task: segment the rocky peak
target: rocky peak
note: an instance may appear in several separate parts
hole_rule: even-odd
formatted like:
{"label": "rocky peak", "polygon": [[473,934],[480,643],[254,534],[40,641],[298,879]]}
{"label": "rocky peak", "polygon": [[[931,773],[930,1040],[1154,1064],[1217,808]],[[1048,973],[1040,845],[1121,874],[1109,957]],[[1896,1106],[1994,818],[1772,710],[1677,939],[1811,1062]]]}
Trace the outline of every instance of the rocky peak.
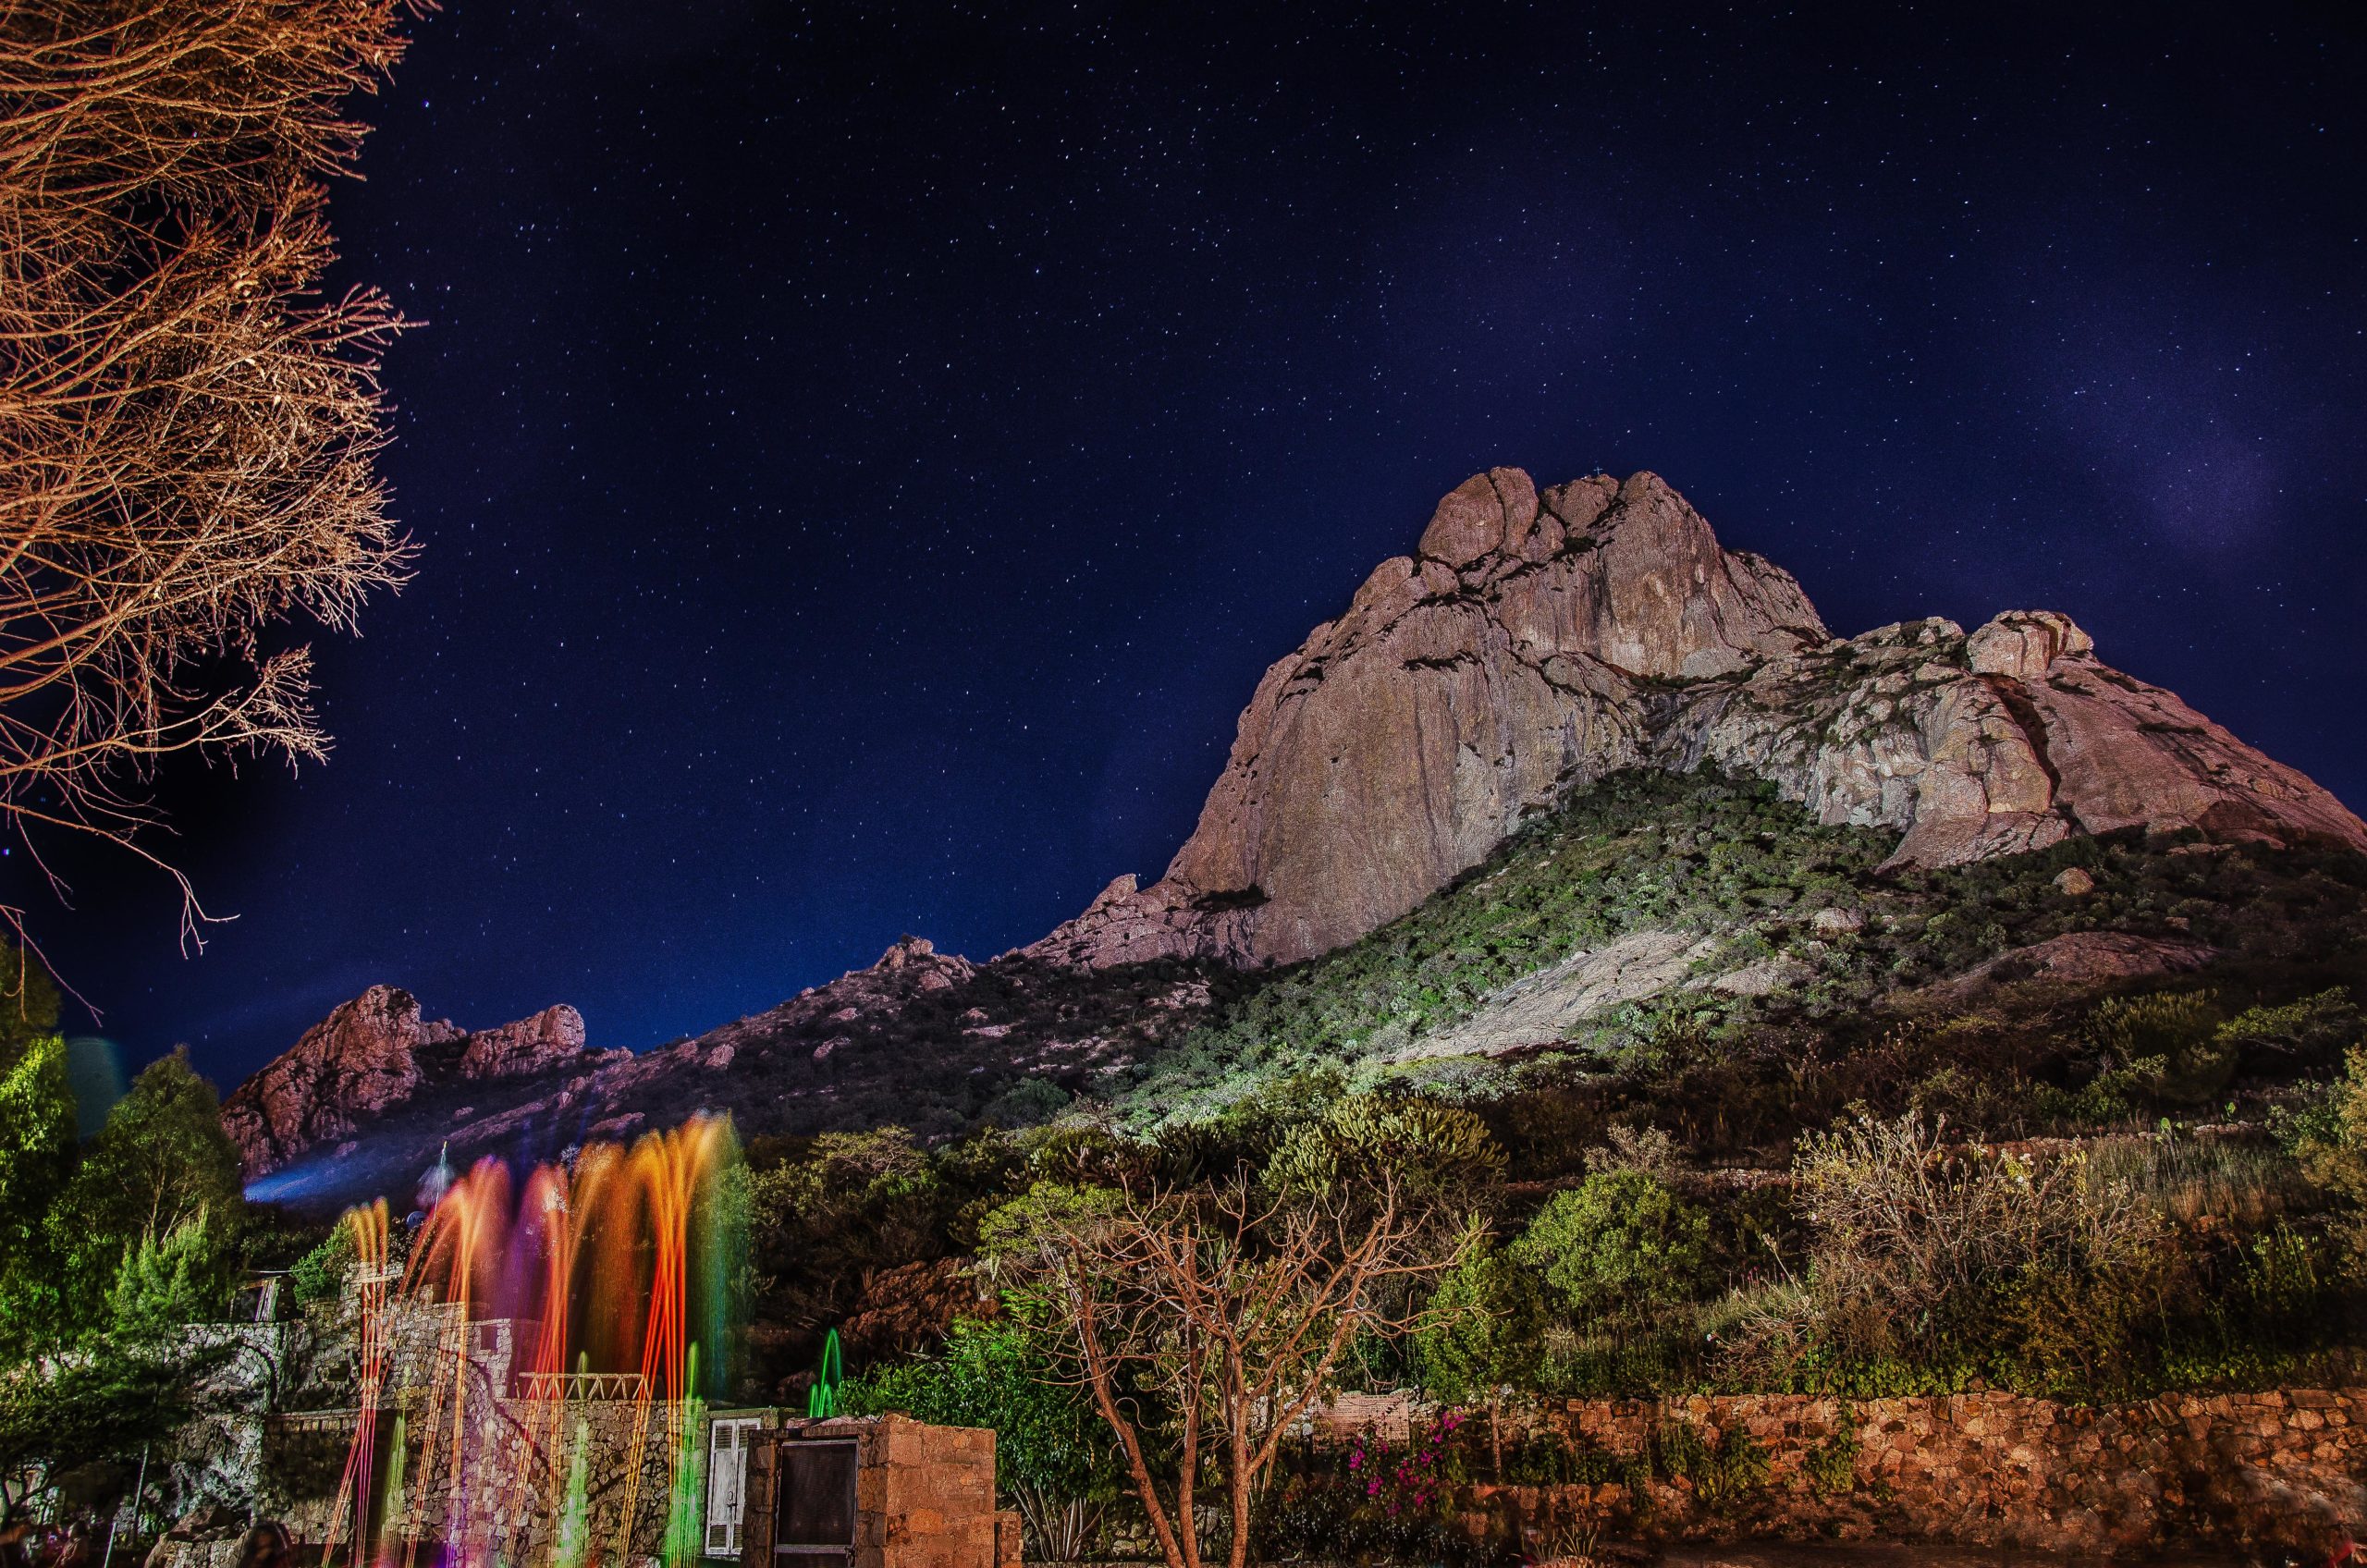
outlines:
{"label": "rocky peak", "polygon": [[970,961],[959,954],[938,954],[930,940],[907,935],[897,939],[868,972],[857,972],[884,978],[892,977],[908,982],[919,990],[938,990],[970,980],[976,972]]}
{"label": "rocky peak", "polygon": [[225,1128],[242,1151],[250,1178],[274,1170],[318,1142],[351,1132],[355,1116],[372,1114],[409,1098],[421,1082],[417,1052],[435,1030],[423,1028],[419,1004],[408,991],[379,984],[339,1006],[302,1035],[291,1048],[241,1085],[222,1107]]}
{"label": "rocky peak", "polygon": [[470,1035],[447,1021],[423,1021],[418,1000],[400,987],[375,984],[307,1030],[295,1046],[242,1084],[222,1105],[223,1126],[240,1151],[249,1181],[284,1167],[313,1148],[353,1133],[362,1119],[383,1115],[409,1102],[445,1073],[461,1080],[525,1076],[585,1060],[584,1026],[578,1011],[563,1004],[495,1029]]}
{"label": "rocky peak", "polygon": [[1948,620],[1911,621],[1836,643],[1795,579],[1758,556],[1723,547],[1706,521],[1656,474],[1586,478],[1539,492],[1525,472],[1501,467],[1466,481],[1440,502],[1412,555],[1381,563],[1341,615],[1269,668],[1241,718],[1232,753],[1191,837],[1150,888],[1122,876],[1028,953],[1089,967],[1176,955],[1282,962],[1330,950],[1410,910],[1572,787],[1624,767],[1717,766],[1767,778],[1831,822],[1886,826],[1901,832],[1896,862],[1939,865],[2126,827],[2367,846],[2367,827],[2320,787],[2255,752],[2165,692],[2103,666],[2084,631],[2053,611],[2008,611],[1968,635]]}

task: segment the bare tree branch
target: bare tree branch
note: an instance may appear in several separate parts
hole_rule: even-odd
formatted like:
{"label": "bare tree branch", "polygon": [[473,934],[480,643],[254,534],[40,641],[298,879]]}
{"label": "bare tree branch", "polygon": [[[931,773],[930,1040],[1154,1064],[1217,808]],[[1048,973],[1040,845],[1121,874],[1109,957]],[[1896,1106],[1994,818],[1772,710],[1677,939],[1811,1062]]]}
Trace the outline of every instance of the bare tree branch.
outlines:
{"label": "bare tree branch", "polygon": [[[95,836],[162,866],[179,887],[184,940],[198,942],[208,916],[187,880],[134,839],[158,822],[146,790],[161,760],[180,753],[325,758],[329,743],[313,707],[309,651],[264,646],[274,626],[296,617],[350,632],[369,595],[406,581],[413,548],[390,519],[374,459],[389,438],[377,354],[407,323],[377,290],[318,293],[332,251],[324,179],[349,170],[366,128],[340,109],[355,92],[373,92],[405,47],[399,25],[431,0],[0,0],[0,815],[31,851],[43,831]],[[24,937],[25,906],[0,898],[0,918]]]}
{"label": "bare tree branch", "polygon": [[[1473,1243],[1474,1232],[1433,1200],[1409,1198],[1394,1174],[1384,1170],[1367,1191],[1261,1194],[1246,1176],[1212,1189],[1037,1188],[998,1232],[999,1263],[1014,1271],[1023,1314],[1112,1428],[1169,1568],[1201,1568],[1196,1488],[1209,1464],[1222,1474],[1230,1519],[1227,1568],[1242,1568],[1247,1550],[1251,1504],[1290,1429],[1333,1384],[1340,1361],[1360,1335],[1391,1340],[1417,1330],[1427,1319],[1426,1309],[1388,1305],[1411,1294],[1391,1287],[1449,1270]],[[1176,1438],[1171,1479],[1163,1486],[1153,1441],[1163,1430]],[[1204,1432],[1217,1437],[1215,1452],[1205,1452]]]}

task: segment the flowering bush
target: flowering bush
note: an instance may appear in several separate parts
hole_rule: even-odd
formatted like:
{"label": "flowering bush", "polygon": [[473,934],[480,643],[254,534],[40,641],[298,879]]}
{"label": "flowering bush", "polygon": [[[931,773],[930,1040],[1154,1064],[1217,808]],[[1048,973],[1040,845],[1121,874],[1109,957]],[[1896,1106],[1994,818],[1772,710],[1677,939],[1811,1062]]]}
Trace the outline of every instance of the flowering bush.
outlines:
{"label": "flowering bush", "polygon": [[1394,1453],[1385,1445],[1359,1437],[1352,1445],[1345,1463],[1355,1490],[1360,1489],[1367,1504],[1391,1518],[1443,1512],[1449,1493],[1466,1478],[1463,1464],[1448,1441],[1466,1418],[1460,1410],[1450,1410],[1437,1417],[1427,1431],[1401,1453]]}
{"label": "flowering bush", "polygon": [[1294,1558],[1360,1559],[1452,1564],[1459,1568],[1484,1568],[1505,1558],[1504,1542],[1474,1539],[1453,1527],[1453,1500],[1469,1476],[1455,1434],[1468,1419],[1462,1411],[1448,1411],[1403,1447],[1359,1437],[1345,1451],[1308,1455],[1266,1493],[1256,1524],[1259,1557],[1270,1562]]}

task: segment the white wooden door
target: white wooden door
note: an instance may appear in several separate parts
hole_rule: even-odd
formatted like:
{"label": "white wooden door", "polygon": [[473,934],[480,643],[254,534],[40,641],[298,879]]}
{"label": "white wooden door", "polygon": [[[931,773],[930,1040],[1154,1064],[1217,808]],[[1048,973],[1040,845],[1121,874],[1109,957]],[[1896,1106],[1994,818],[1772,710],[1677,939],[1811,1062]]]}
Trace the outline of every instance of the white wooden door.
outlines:
{"label": "white wooden door", "polygon": [[742,1551],[742,1508],[748,1440],[760,1423],[756,1418],[719,1419],[711,1423],[705,1555],[715,1557],[738,1557]]}

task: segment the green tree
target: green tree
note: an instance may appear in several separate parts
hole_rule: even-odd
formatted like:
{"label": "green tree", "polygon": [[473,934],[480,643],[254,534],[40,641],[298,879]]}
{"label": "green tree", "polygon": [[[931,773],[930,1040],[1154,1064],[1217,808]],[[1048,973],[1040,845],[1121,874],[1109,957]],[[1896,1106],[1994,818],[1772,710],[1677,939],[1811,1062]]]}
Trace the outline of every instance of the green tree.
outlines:
{"label": "green tree", "polygon": [[1595,1172],[1576,1188],[1557,1194],[1509,1249],[1513,1259],[1536,1269],[1564,1307],[1579,1319],[1637,1319],[1665,1303],[1694,1301],[1709,1281],[1711,1244],[1707,1215],[1647,1171],[1627,1168]]}
{"label": "green tree", "polygon": [[1079,1388],[1061,1381],[1023,1328],[1013,1322],[955,1322],[940,1355],[874,1371],[841,1388],[840,1411],[852,1415],[894,1410],[936,1424],[991,1427],[996,1431],[997,1485],[1024,1515],[1040,1554],[1055,1562],[1080,1561],[1095,1537],[1102,1512],[1123,1487],[1125,1476],[1110,1437]]}
{"label": "green tree", "polygon": [[204,1213],[226,1216],[235,1212],[241,1197],[241,1169],[238,1151],[222,1128],[216,1091],[190,1068],[184,1047],[145,1067],[89,1144],[68,1197],[75,1221],[129,1243],[136,1239],[161,1240]]}
{"label": "green tree", "polygon": [[1484,1403],[1489,1410],[1491,1455],[1495,1475],[1502,1476],[1501,1398],[1504,1387],[1520,1379],[1537,1363],[1545,1320],[1544,1304],[1535,1276],[1492,1245],[1479,1245],[1442,1277],[1431,1297],[1424,1323],[1411,1337],[1413,1358],[1426,1390],[1444,1404]]}
{"label": "green tree", "polygon": [[46,1220],[72,1173],[76,1149],[74,1101],[66,1077],[64,1044],[54,1035],[36,1037],[17,1047],[15,1059],[0,1069],[0,1357],[21,1354],[54,1329],[60,1319],[58,1273]]}
{"label": "green tree", "polygon": [[142,1233],[124,1253],[104,1297],[106,1324],[114,1335],[147,1340],[166,1339],[181,1326],[211,1317],[219,1306],[223,1296],[225,1248],[202,1212],[160,1238]]}
{"label": "green tree", "polygon": [[200,1368],[155,1345],[134,1343],[100,1354],[81,1354],[26,1360],[0,1370],[0,1514],[19,1508],[37,1481],[97,1460],[128,1458],[151,1439],[185,1423],[191,1410],[190,1390]]}
{"label": "green tree", "polygon": [[78,1304],[92,1309],[122,1301],[145,1319],[170,1309],[183,1312],[181,1322],[212,1315],[226,1292],[242,1209],[239,1157],[220,1124],[215,1093],[178,1050],[145,1068],[83,1151],[80,1167],[49,1219],[54,1254],[67,1261],[67,1285]]}

